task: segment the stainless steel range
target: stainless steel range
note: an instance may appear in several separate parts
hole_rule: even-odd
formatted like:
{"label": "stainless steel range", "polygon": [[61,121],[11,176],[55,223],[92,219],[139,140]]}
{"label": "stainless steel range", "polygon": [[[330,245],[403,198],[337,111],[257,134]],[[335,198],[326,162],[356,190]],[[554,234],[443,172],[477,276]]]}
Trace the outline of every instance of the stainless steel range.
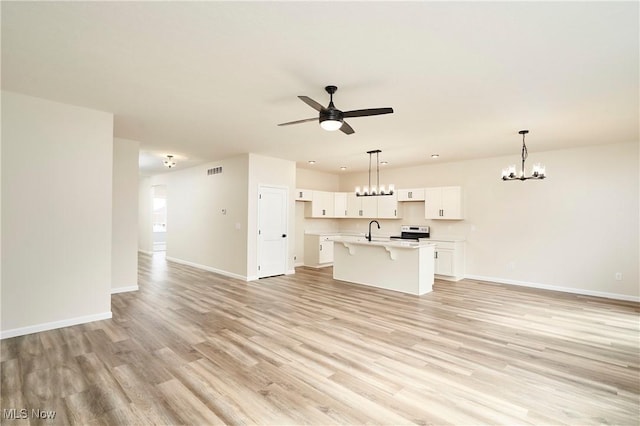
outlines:
{"label": "stainless steel range", "polygon": [[429,226],[421,226],[401,225],[401,236],[391,236],[390,239],[400,239],[404,240],[417,241],[421,238],[430,238],[430,231]]}

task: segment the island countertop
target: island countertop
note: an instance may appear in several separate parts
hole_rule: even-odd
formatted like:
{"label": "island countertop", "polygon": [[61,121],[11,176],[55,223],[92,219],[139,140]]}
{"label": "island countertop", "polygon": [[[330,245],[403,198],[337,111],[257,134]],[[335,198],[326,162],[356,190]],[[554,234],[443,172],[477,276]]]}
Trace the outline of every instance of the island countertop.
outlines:
{"label": "island countertop", "polygon": [[361,245],[372,246],[380,246],[394,248],[416,249],[431,246],[435,246],[435,244],[427,241],[412,241],[394,240],[382,238],[374,238],[370,241],[364,237],[337,236],[332,239],[336,243],[341,243]]}

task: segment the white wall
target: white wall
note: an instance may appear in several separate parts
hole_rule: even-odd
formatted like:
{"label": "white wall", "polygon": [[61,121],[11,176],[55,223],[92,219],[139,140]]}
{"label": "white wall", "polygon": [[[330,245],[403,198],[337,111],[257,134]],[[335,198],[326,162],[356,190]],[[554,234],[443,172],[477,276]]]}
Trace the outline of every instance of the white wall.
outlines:
{"label": "white wall", "polygon": [[106,113],[9,92],[2,92],[2,260],[2,338],[110,317],[112,218],[112,171],[113,115]]}
{"label": "white wall", "polygon": [[296,171],[296,184],[298,188],[306,189],[308,188],[323,191],[339,191],[340,185],[340,176],[335,174],[318,171],[317,170],[303,169],[298,168]]}
{"label": "white wall", "polygon": [[[247,243],[249,154],[245,154],[235,157],[182,170],[174,170],[169,173],[152,176],[151,185],[167,185],[167,259],[214,271],[242,279],[247,278]],[[223,173],[207,176],[207,169],[222,165]],[[224,208],[226,214],[221,213]]]}
{"label": "white wall", "polygon": [[139,142],[115,138],[113,145],[113,201],[112,232],[113,236],[112,243],[112,279],[111,292],[115,293],[134,290],[138,290],[137,277],[138,259],[137,255],[138,247],[138,186],[132,184],[138,181]]}
{"label": "white wall", "polygon": [[288,204],[289,208],[288,217],[289,228],[288,234],[288,248],[287,271],[293,274],[295,263],[295,204],[296,170],[295,162],[253,154],[249,154],[248,218],[247,267],[247,278],[252,279],[257,279],[258,253],[257,243],[258,239],[258,191],[259,185],[269,185],[285,187],[289,189]]}
{"label": "white wall", "polygon": [[[451,235],[466,237],[466,275],[474,278],[560,289],[588,294],[637,299],[640,295],[639,276],[639,144],[635,142],[537,153],[530,153],[528,163],[541,162],[546,165],[548,178],[542,181],[504,182],[499,179],[502,168],[518,161],[518,151],[512,156],[398,169],[384,169],[380,178],[386,183],[394,183],[396,188],[459,185],[465,190],[466,221],[425,220],[421,203],[406,203],[402,220],[382,220],[380,234],[397,234],[401,224],[431,225],[432,237]],[[342,191],[349,191],[367,177],[365,173],[342,176],[340,182]],[[368,220],[341,220],[343,230],[364,229]],[[623,272],[623,281],[615,281],[615,272]]]}
{"label": "white wall", "polygon": [[138,183],[138,251],[148,254],[152,254],[153,249],[152,230],[152,194],[151,177],[144,176],[140,176]]}

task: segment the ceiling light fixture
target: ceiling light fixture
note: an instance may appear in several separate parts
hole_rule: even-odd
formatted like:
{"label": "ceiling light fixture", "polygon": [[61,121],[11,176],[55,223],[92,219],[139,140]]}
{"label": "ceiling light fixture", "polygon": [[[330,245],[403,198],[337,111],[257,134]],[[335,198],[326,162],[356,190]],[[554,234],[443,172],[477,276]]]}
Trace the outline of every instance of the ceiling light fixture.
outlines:
{"label": "ceiling light fixture", "polygon": [[313,165],[317,162],[313,160],[310,160],[309,159],[308,164]]}
{"label": "ceiling light fixture", "polygon": [[431,158],[435,159],[439,158],[439,154],[433,154],[432,153]]}
{"label": "ceiling light fixture", "polygon": [[334,131],[338,130],[342,127],[343,123],[344,122],[340,120],[327,117],[322,117],[321,115],[320,120],[320,126],[325,130],[330,131]]}
{"label": "ceiling light fixture", "polygon": [[320,110],[319,121],[320,121],[320,125],[324,130],[331,131],[335,131],[341,128],[343,124],[343,112],[335,108],[332,98],[333,95],[338,88],[334,86],[328,86],[324,89],[330,94],[330,102],[327,108]]}
{"label": "ceiling light fixture", "polygon": [[[356,196],[379,196],[392,195],[395,189],[393,184],[389,185],[388,192],[383,184],[382,187],[379,182],[379,153],[381,153],[381,150],[373,150],[366,153],[369,154],[369,182],[368,186],[364,186],[363,191],[359,186],[355,188]],[[376,161],[377,165],[376,172],[376,185],[371,186],[371,169],[372,155],[376,153]]]}
{"label": "ceiling light fixture", "polygon": [[522,130],[518,133],[522,135],[522,152],[521,156],[522,160],[522,167],[519,175],[516,175],[516,166],[512,165],[502,170],[502,180],[506,181],[515,180],[520,180],[522,181],[532,179],[543,179],[546,177],[545,173],[546,171],[545,166],[538,163],[534,164],[532,171],[532,176],[525,176],[525,161],[528,156],[528,151],[525,142],[525,135],[530,132],[527,130]]}
{"label": "ceiling light fixture", "polygon": [[171,169],[172,168],[176,166],[176,162],[173,159],[173,155],[167,155],[166,158],[163,163],[164,163],[165,166]]}
{"label": "ceiling light fixture", "polygon": [[348,168],[346,166],[342,166],[341,165],[340,170],[344,171]]}

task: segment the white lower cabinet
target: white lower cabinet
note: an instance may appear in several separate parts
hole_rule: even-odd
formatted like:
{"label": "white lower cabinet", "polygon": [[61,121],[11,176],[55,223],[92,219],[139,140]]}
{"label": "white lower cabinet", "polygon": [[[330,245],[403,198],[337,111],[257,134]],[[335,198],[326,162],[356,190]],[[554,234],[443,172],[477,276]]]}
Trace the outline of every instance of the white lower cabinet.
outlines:
{"label": "white lower cabinet", "polygon": [[464,241],[458,240],[430,240],[430,242],[435,243],[436,247],[434,253],[434,274],[440,279],[454,281],[458,281],[464,278],[465,260],[465,250]]}
{"label": "white lower cabinet", "polygon": [[333,261],[333,236],[325,235],[320,235],[306,234],[304,238],[304,265],[309,267],[318,268],[332,265]]}

